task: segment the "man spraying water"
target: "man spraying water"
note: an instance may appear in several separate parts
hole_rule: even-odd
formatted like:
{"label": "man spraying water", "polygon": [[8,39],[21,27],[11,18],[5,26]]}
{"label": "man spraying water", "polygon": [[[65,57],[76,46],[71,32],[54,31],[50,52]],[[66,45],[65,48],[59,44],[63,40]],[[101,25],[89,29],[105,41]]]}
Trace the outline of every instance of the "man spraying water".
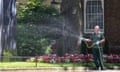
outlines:
{"label": "man spraying water", "polygon": [[85,37],[80,37],[81,40],[88,42],[92,42],[93,43],[92,48],[93,57],[95,65],[96,65],[96,69],[101,69],[102,71],[104,66],[103,63],[103,52],[102,43],[105,42],[105,38],[103,34],[103,33],[100,32],[100,29],[98,25],[97,24],[94,28],[94,32],[90,37],[90,39],[84,38]]}

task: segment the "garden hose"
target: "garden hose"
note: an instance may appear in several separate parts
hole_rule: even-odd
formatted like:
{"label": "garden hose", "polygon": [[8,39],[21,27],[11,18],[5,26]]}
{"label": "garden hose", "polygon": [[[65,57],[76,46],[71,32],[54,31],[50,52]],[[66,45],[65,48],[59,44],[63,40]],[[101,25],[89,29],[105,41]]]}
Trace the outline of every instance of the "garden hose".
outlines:
{"label": "garden hose", "polygon": [[91,48],[94,47],[95,43],[93,43],[90,47],[86,41],[85,42],[85,43],[87,47],[87,48]]}
{"label": "garden hose", "polygon": [[[102,47],[98,46],[98,50],[100,55],[100,60],[103,67],[102,59],[102,55],[100,49]],[[88,49],[89,48],[93,48],[95,45],[95,43],[93,43],[90,47],[86,41],[85,42],[85,43]]]}

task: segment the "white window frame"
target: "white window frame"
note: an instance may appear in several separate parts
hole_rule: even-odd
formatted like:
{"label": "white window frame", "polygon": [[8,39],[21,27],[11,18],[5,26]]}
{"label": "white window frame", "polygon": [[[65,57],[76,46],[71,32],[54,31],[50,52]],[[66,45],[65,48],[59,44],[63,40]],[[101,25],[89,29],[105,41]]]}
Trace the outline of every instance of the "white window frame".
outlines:
{"label": "white window frame", "polygon": [[[87,24],[86,18],[87,14],[86,13],[86,7],[87,1],[98,1],[96,0],[84,0],[84,33],[93,33],[93,29],[86,29],[86,22]],[[102,1],[103,14],[103,29],[100,29],[100,31],[104,33],[104,0],[100,0]]]}

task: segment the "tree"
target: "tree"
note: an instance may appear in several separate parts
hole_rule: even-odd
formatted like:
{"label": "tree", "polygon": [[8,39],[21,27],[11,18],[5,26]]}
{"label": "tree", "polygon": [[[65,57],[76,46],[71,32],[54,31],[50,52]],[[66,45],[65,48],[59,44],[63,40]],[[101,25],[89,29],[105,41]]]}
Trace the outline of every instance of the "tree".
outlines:
{"label": "tree", "polygon": [[81,36],[82,32],[82,9],[81,5],[82,7],[81,3],[82,5],[82,0],[62,0],[61,9],[61,13],[64,17],[65,25],[64,24],[64,29],[68,30],[69,31],[69,35],[68,36],[64,36],[64,46],[65,52],[71,53],[75,53],[79,52],[79,45],[80,45],[78,37]]}
{"label": "tree", "polygon": [[[16,4],[15,6],[16,0],[0,0],[0,57],[1,55],[2,56],[4,49],[11,49],[15,50],[16,48],[16,43],[15,39],[16,35],[15,37],[15,31],[16,17]],[[0,58],[1,61],[1,57]]]}

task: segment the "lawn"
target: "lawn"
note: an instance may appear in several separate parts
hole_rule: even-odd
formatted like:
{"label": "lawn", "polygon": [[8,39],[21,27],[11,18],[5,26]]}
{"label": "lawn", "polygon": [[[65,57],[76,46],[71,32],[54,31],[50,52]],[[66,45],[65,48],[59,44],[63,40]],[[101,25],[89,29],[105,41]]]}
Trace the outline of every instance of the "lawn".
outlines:
{"label": "lawn", "polygon": [[[61,66],[73,67],[74,66],[78,67],[82,66],[80,67],[85,66],[94,67],[95,66],[93,62],[92,64],[92,62],[87,64],[81,63],[53,63],[55,64],[51,63],[46,63],[40,62],[38,63],[37,64],[37,66],[40,67],[63,67]],[[7,68],[5,67],[10,68],[24,67],[36,67],[36,63],[36,62],[1,62],[0,64],[0,68]],[[110,68],[115,66],[120,67],[120,63],[105,63],[105,67],[109,67]]]}
{"label": "lawn", "polygon": [[[5,67],[35,67],[36,66],[36,62],[1,62],[0,64],[0,68]],[[51,63],[46,63],[41,62],[37,63],[37,65],[37,66],[41,67],[39,66],[44,67],[50,67],[63,66],[82,66],[82,64],[80,62],[79,64],[73,63],[53,63],[55,64]]]}

